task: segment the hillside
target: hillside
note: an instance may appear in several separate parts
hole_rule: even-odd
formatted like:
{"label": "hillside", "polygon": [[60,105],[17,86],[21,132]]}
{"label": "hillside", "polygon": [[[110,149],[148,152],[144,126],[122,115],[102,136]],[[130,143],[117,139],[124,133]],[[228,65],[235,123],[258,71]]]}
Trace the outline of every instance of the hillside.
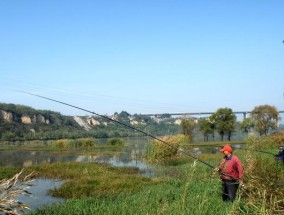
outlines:
{"label": "hillside", "polygon": [[[73,138],[86,137],[123,137],[137,135],[130,130],[107,119],[94,116],[66,116],[54,111],[46,110],[37,110],[27,106],[11,104],[0,103],[0,138],[7,141],[16,140],[45,139]],[[107,117],[149,132],[155,135],[164,135],[166,132],[175,133],[179,132],[179,125],[177,125],[174,119],[165,119],[161,120],[153,119],[149,117],[136,114],[132,116],[123,110],[120,114],[116,113]]]}

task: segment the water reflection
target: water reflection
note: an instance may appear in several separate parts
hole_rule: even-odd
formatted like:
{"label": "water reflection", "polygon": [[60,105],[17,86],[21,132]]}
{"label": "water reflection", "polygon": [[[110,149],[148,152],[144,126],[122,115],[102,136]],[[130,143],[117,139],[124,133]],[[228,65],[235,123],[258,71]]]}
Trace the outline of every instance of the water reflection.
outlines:
{"label": "water reflection", "polygon": [[0,164],[3,168],[5,166],[22,167],[26,167],[36,165],[43,163],[65,162],[76,161],[76,157],[78,157],[79,156],[54,153],[46,151],[1,151],[0,154]]}
{"label": "water reflection", "polygon": [[140,161],[143,153],[143,148],[139,145],[135,144],[128,147],[124,148],[122,153],[120,155],[106,156],[83,155],[79,155],[74,153],[62,153],[46,151],[21,151],[17,150],[11,151],[0,151],[0,165],[3,167],[9,166],[18,167],[25,167],[32,166],[44,163],[67,162],[86,162],[84,163],[93,162],[100,162],[109,163],[115,166],[135,166],[143,168],[144,164]]}
{"label": "water reflection", "polygon": [[32,182],[32,186],[27,190],[31,193],[32,193],[32,197],[23,195],[19,195],[17,199],[19,201],[29,206],[31,210],[26,210],[25,212],[33,211],[36,209],[43,207],[47,205],[63,202],[64,200],[65,199],[54,197],[48,195],[48,191],[51,189],[58,188],[63,182],[63,181],[44,179],[36,179]]}

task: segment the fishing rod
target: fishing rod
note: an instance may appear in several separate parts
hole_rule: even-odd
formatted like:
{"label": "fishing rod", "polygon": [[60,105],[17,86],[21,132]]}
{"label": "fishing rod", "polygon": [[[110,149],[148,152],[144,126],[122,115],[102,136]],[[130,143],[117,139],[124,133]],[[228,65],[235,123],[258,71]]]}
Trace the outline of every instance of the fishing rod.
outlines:
{"label": "fishing rod", "polygon": [[[275,156],[278,155],[270,152],[258,150],[243,148],[237,148],[233,146],[232,147],[232,148],[237,149],[251,151],[263,153],[273,155]],[[211,145],[213,146],[205,145],[201,145],[198,147],[209,147],[207,146],[212,147],[222,147],[224,146],[218,145]],[[195,145],[193,146],[197,146],[199,145]]]}
{"label": "fishing rod", "polygon": [[237,149],[251,151],[258,152],[266,154],[268,154],[276,156],[276,154],[270,152],[258,150],[243,148],[235,148]]}
{"label": "fishing rod", "polygon": [[57,100],[43,96],[36,94],[23,91],[16,91],[22,93],[31,95],[37,97],[47,100],[62,104],[77,109],[93,114],[100,117],[116,123],[126,127],[137,132],[139,132],[154,139],[159,141],[164,144],[185,154],[204,164],[213,169],[215,169],[215,167],[205,161],[204,161],[189,153],[169,143],[161,139],[139,129],[131,126],[122,122],[112,119],[108,117],[94,112],[77,106],[73,105]]}

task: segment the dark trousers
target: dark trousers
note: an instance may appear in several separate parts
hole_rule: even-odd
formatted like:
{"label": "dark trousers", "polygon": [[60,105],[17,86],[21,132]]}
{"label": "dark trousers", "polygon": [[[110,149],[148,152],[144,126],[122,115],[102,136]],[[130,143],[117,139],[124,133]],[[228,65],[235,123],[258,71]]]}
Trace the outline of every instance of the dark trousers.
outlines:
{"label": "dark trousers", "polygon": [[237,191],[239,186],[239,185],[238,181],[233,180],[227,181],[223,180],[222,183],[222,195],[223,201],[229,201],[233,202],[235,200]]}

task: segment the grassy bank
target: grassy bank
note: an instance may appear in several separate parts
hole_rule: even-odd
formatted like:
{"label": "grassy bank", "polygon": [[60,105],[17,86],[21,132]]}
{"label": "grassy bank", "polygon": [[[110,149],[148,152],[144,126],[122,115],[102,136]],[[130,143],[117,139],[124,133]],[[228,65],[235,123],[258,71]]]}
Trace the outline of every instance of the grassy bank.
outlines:
{"label": "grassy bank", "polygon": [[[69,164],[68,166],[61,166],[61,164],[50,166],[43,166],[33,169],[38,172],[40,177],[58,176],[56,177],[69,180],[60,188],[52,192],[55,195],[64,197],[68,199],[65,204],[46,208],[32,214],[194,214],[214,212],[214,214],[223,214],[219,211],[227,212],[231,210],[231,205],[223,203],[220,197],[219,192],[220,185],[217,177],[211,178],[208,170],[198,163],[192,166],[191,162],[185,162],[177,166],[168,165],[163,177],[155,178],[151,179],[134,175],[135,170],[117,169],[98,165],[96,166],[81,164]],[[67,170],[60,171],[63,167]]]}
{"label": "grassy bank", "polygon": [[80,199],[88,197],[102,197],[111,196],[123,193],[132,193],[156,182],[148,178],[137,176],[138,170],[137,168],[115,168],[107,165],[101,164],[68,163],[55,163],[53,164],[46,164],[26,169],[26,171],[33,171],[37,173],[37,177],[44,178],[60,179],[65,181],[61,187],[51,192],[54,196],[65,198],[65,199],[74,198]]}

